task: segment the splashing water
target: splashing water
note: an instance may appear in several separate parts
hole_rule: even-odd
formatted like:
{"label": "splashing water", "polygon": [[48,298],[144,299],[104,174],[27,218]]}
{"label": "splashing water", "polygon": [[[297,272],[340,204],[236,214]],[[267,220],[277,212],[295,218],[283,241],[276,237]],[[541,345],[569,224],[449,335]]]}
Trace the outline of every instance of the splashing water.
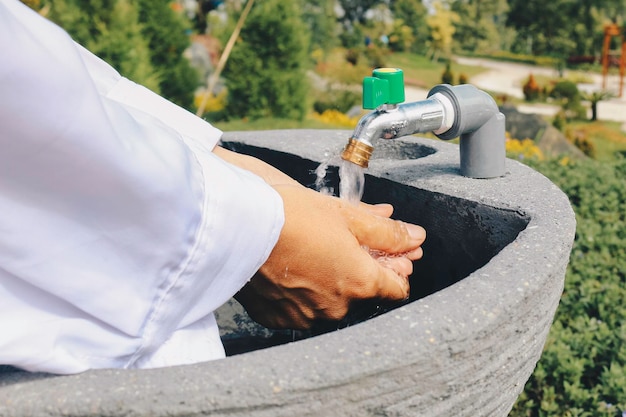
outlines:
{"label": "splashing water", "polygon": [[330,159],[326,160],[328,161],[323,162],[319,165],[315,171],[316,176],[315,187],[316,190],[325,195],[334,195],[334,189],[326,184],[326,176],[330,163]]}
{"label": "splashing water", "polygon": [[316,190],[323,194],[330,195],[334,195],[335,191],[333,187],[327,185],[326,180],[326,176],[329,166],[334,165],[339,165],[339,197],[355,204],[359,203],[363,195],[365,182],[364,168],[345,160],[335,157],[331,157],[319,165],[315,171],[316,177],[315,186]]}

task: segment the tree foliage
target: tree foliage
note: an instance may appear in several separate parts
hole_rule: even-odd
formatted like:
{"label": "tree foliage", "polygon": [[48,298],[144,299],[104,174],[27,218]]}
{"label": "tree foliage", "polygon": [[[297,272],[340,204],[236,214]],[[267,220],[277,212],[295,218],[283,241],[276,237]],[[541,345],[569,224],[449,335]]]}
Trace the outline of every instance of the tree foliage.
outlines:
{"label": "tree foliage", "polygon": [[419,52],[424,54],[429,37],[429,31],[426,23],[427,9],[421,0],[395,0],[390,4],[390,9],[395,19],[393,31],[390,35],[390,45],[398,50]]}
{"label": "tree foliage", "polygon": [[158,72],[151,63],[149,44],[142,32],[142,27],[138,19],[138,7],[130,0],[117,0],[112,3],[102,0],[49,0],[50,10],[49,17],[65,29],[76,41],[113,66],[123,75],[151,89],[160,94],[160,77]]}
{"label": "tree foliage", "polygon": [[339,4],[343,11],[343,15],[341,19],[346,27],[356,23],[365,23],[366,21],[365,14],[376,5],[384,2],[384,0],[339,0]]}
{"label": "tree foliage", "polygon": [[435,10],[435,12],[427,17],[426,21],[430,30],[432,55],[433,60],[437,61],[440,55],[447,57],[451,54],[452,48],[453,36],[455,32],[455,24],[459,22],[459,16],[449,8],[449,6],[440,0],[437,0],[432,4]]}
{"label": "tree foliage", "polygon": [[110,64],[126,77],[147,87],[173,101],[184,106],[191,106],[193,91],[198,84],[198,76],[183,55],[190,41],[185,32],[188,24],[171,9],[167,0],[46,0],[45,4],[50,7],[48,17],[64,28],[79,43]]}
{"label": "tree foliage", "polygon": [[310,38],[310,48],[315,49],[320,49],[325,52],[330,51],[337,43],[338,28],[337,27],[337,19],[334,8],[335,4],[335,0],[304,1],[302,18],[309,28]]}
{"label": "tree foliage", "polygon": [[460,17],[455,26],[454,38],[460,49],[466,51],[480,53],[490,53],[507,47],[509,30],[505,26],[508,4],[506,0],[452,0],[450,9]]}
{"label": "tree foliage", "polygon": [[305,71],[308,42],[306,27],[303,23],[298,1],[266,0],[254,5],[242,30],[238,41],[234,48],[224,72],[229,93],[227,112],[231,117],[241,117],[248,116],[253,118],[268,117],[303,119],[308,108],[307,98],[308,88]]}
{"label": "tree foliage", "polygon": [[189,22],[185,20],[183,16],[172,11],[169,0],[135,0],[139,11],[139,21],[142,26],[142,34],[147,39],[150,50],[150,61],[159,74],[160,79],[159,86],[162,94],[169,99],[184,107],[190,107],[193,101],[193,92],[200,82],[199,75],[191,66],[190,62],[182,56],[184,52],[190,44],[188,33],[189,27]]}
{"label": "tree foliage", "polygon": [[595,121],[598,120],[598,104],[600,101],[607,100],[614,97],[614,95],[611,91],[601,90],[600,91],[596,91],[581,93],[581,97],[585,100],[590,102],[592,115],[591,116],[591,121]]}
{"label": "tree foliage", "polygon": [[603,26],[612,20],[624,25],[626,17],[626,4],[621,0],[557,0],[553,1],[533,0],[508,0],[510,8],[507,19],[507,25],[517,31],[517,40],[513,46],[514,52],[532,53],[539,55],[550,55],[566,57],[570,55],[597,55],[601,50]]}

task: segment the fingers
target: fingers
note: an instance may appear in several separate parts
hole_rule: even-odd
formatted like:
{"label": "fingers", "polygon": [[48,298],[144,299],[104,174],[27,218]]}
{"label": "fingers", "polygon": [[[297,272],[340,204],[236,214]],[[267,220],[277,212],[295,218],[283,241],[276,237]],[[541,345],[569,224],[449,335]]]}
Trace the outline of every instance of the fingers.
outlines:
{"label": "fingers", "polygon": [[381,256],[372,256],[378,263],[384,267],[392,270],[398,274],[398,275],[407,277],[412,274],[413,270],[413,265],[411,259],[405,256],[390,256],[385,255]]}
{"label": "fingers", "polygon": [[426,231],[421,227],[413,224],[392,220],[388,218],[372,214],[370,209],[366,211],[349,217],[350,228],[361,244],[375,250],[381,251],[390,254],[411,253],[415,260],[421,257],[421,250],[418,250],[426,237]]}
{"label": "fingers", "polygon": [[410,287],[408,277],[412,272],[412,265],[411,261],[403,257],[385,259],[386,265],[373,258],[369,257],[370,267],[369,281],[372,285],[374,289],[369,295],[365,292],[361,298],[369,298],[374,297],[382,300],[395,301],[400,301],[408,298],[410,291]]}
{"label": "fingers", "polygon": [[[285,213],[285,221],[279,240],[259,272],[238,295],[240,301],[254,319],[268,326],[277,327],[305,328],[316,320],[336,320],[345,315],[353,301],[367,299],[397,301],[406,299],[409,294],[409,283],[407,278],[413,271],[412,259],[421,257],[421,245],[425,238],[425,231],[420,227],[389,219],[394,209],[391,205],[354,205],[336,198],[325,196],[303,187],[277,183],[274,187],[281,196]],[[363,246],[367,246],[372,251],[364,250]]]}

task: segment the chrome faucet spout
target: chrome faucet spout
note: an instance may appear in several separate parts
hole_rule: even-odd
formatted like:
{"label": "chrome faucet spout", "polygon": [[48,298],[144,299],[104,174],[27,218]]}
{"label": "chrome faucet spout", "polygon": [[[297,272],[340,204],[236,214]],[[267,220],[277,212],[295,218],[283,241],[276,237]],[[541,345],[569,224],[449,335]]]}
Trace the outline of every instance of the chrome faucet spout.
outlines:
{"label": "chrome faucet spout", "polygon": [[370,113],[361,118],[356,127],[351,138],[362,141],[372,144],[377,138],[390,139],[394,139],[398,137],[419,133],[423,133],[440,129],[444,125],[445,113],[445,108],[438,99],[428,99],[422,101],[403,104],[399,105],[391,110],[378,110]]}
{"label": "chrome faucet spout", "polygon": [[366,168],[375,143],[379,139],[394,139],[399,137],[421,133],[432,132],[440,138],[446,140],[461,136],[460,156],[461,175],[474,178],[491,178],[503,176],[505,172],[505,120],[492,97],[471,85],[452,86],[443,84],[435,87],[430,91],[426,100],[403,104],[381,105],[360,119],[342,154],[342,158]]}

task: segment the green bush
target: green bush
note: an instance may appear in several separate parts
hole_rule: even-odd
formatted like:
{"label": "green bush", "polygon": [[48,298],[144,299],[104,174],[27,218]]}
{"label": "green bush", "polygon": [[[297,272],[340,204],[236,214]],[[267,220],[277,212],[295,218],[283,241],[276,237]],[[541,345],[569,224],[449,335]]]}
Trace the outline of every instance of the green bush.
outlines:
{"label": "green bush", "polygon": [[586,119],[586,110],[581,103],[581,95],[576,84],[569,80],[561,80],[557,82],[549,93],[550,97],[557,99],[560,103],[568,119]]}
{"label": "green bush", "polygon": [[551,97],[571,101],[580,99],[580,94],[578,89],[575,83],[569,80],[561,80],[556,83],[553,88],[550,94]]}
{"label": "green bush", "polygon": [[360,104],[361,100],[361,94],[348,90],[329,89],[318,97],[313,104],[314,111],[320,114],[324,113],[327,110],[337,110],[342,113],[346,113],[353,107]]}
{"label": "green bush", "polygon": [[566,130],[565,134],[568,140],[572,143],[586,155],[592,158],[596,158],[596,149],[592,139],[589,138],[589,134],[583,130],[570,128]]}
{"label": "green bush", "polygon": [[345,56],[345,60],[349,63],[354,66],[358,64],[360,56],[360,51],[356,48],[348,48],[350,49],[346,49]]}
{"label": "green bush", "polygon": [[369,66],[373,68],[381,68],[386,66],[386,49],[375,45],[365,48],[364,49],[363,54],[366,58]]}
{"label": "green bush", "polygon": [[529,161],[531,165],[549,177],[568,195],[577,216],[577,232],[567,272],[564,292],[543,355],[512,412],[512,417],[533,416],[601,416],[622,417],[626,411],[626,213],[624,205],[626,198],[626,159],[610,164],[589,160],[570,162],[563,159],[545,162]]}
{"label": "green bush", "polygon": [[451,86],[454,82],[454,75],[451,69],[451,65],[449,61],[448,61],[442,74],[441,80],[443,84],[451,84]]}
{"label": "green bush", "polygon": [[563,132],[567,123],[567,118],[565,112],[561,109],[554,117],[552,123],[552,125],[560,131]]}

